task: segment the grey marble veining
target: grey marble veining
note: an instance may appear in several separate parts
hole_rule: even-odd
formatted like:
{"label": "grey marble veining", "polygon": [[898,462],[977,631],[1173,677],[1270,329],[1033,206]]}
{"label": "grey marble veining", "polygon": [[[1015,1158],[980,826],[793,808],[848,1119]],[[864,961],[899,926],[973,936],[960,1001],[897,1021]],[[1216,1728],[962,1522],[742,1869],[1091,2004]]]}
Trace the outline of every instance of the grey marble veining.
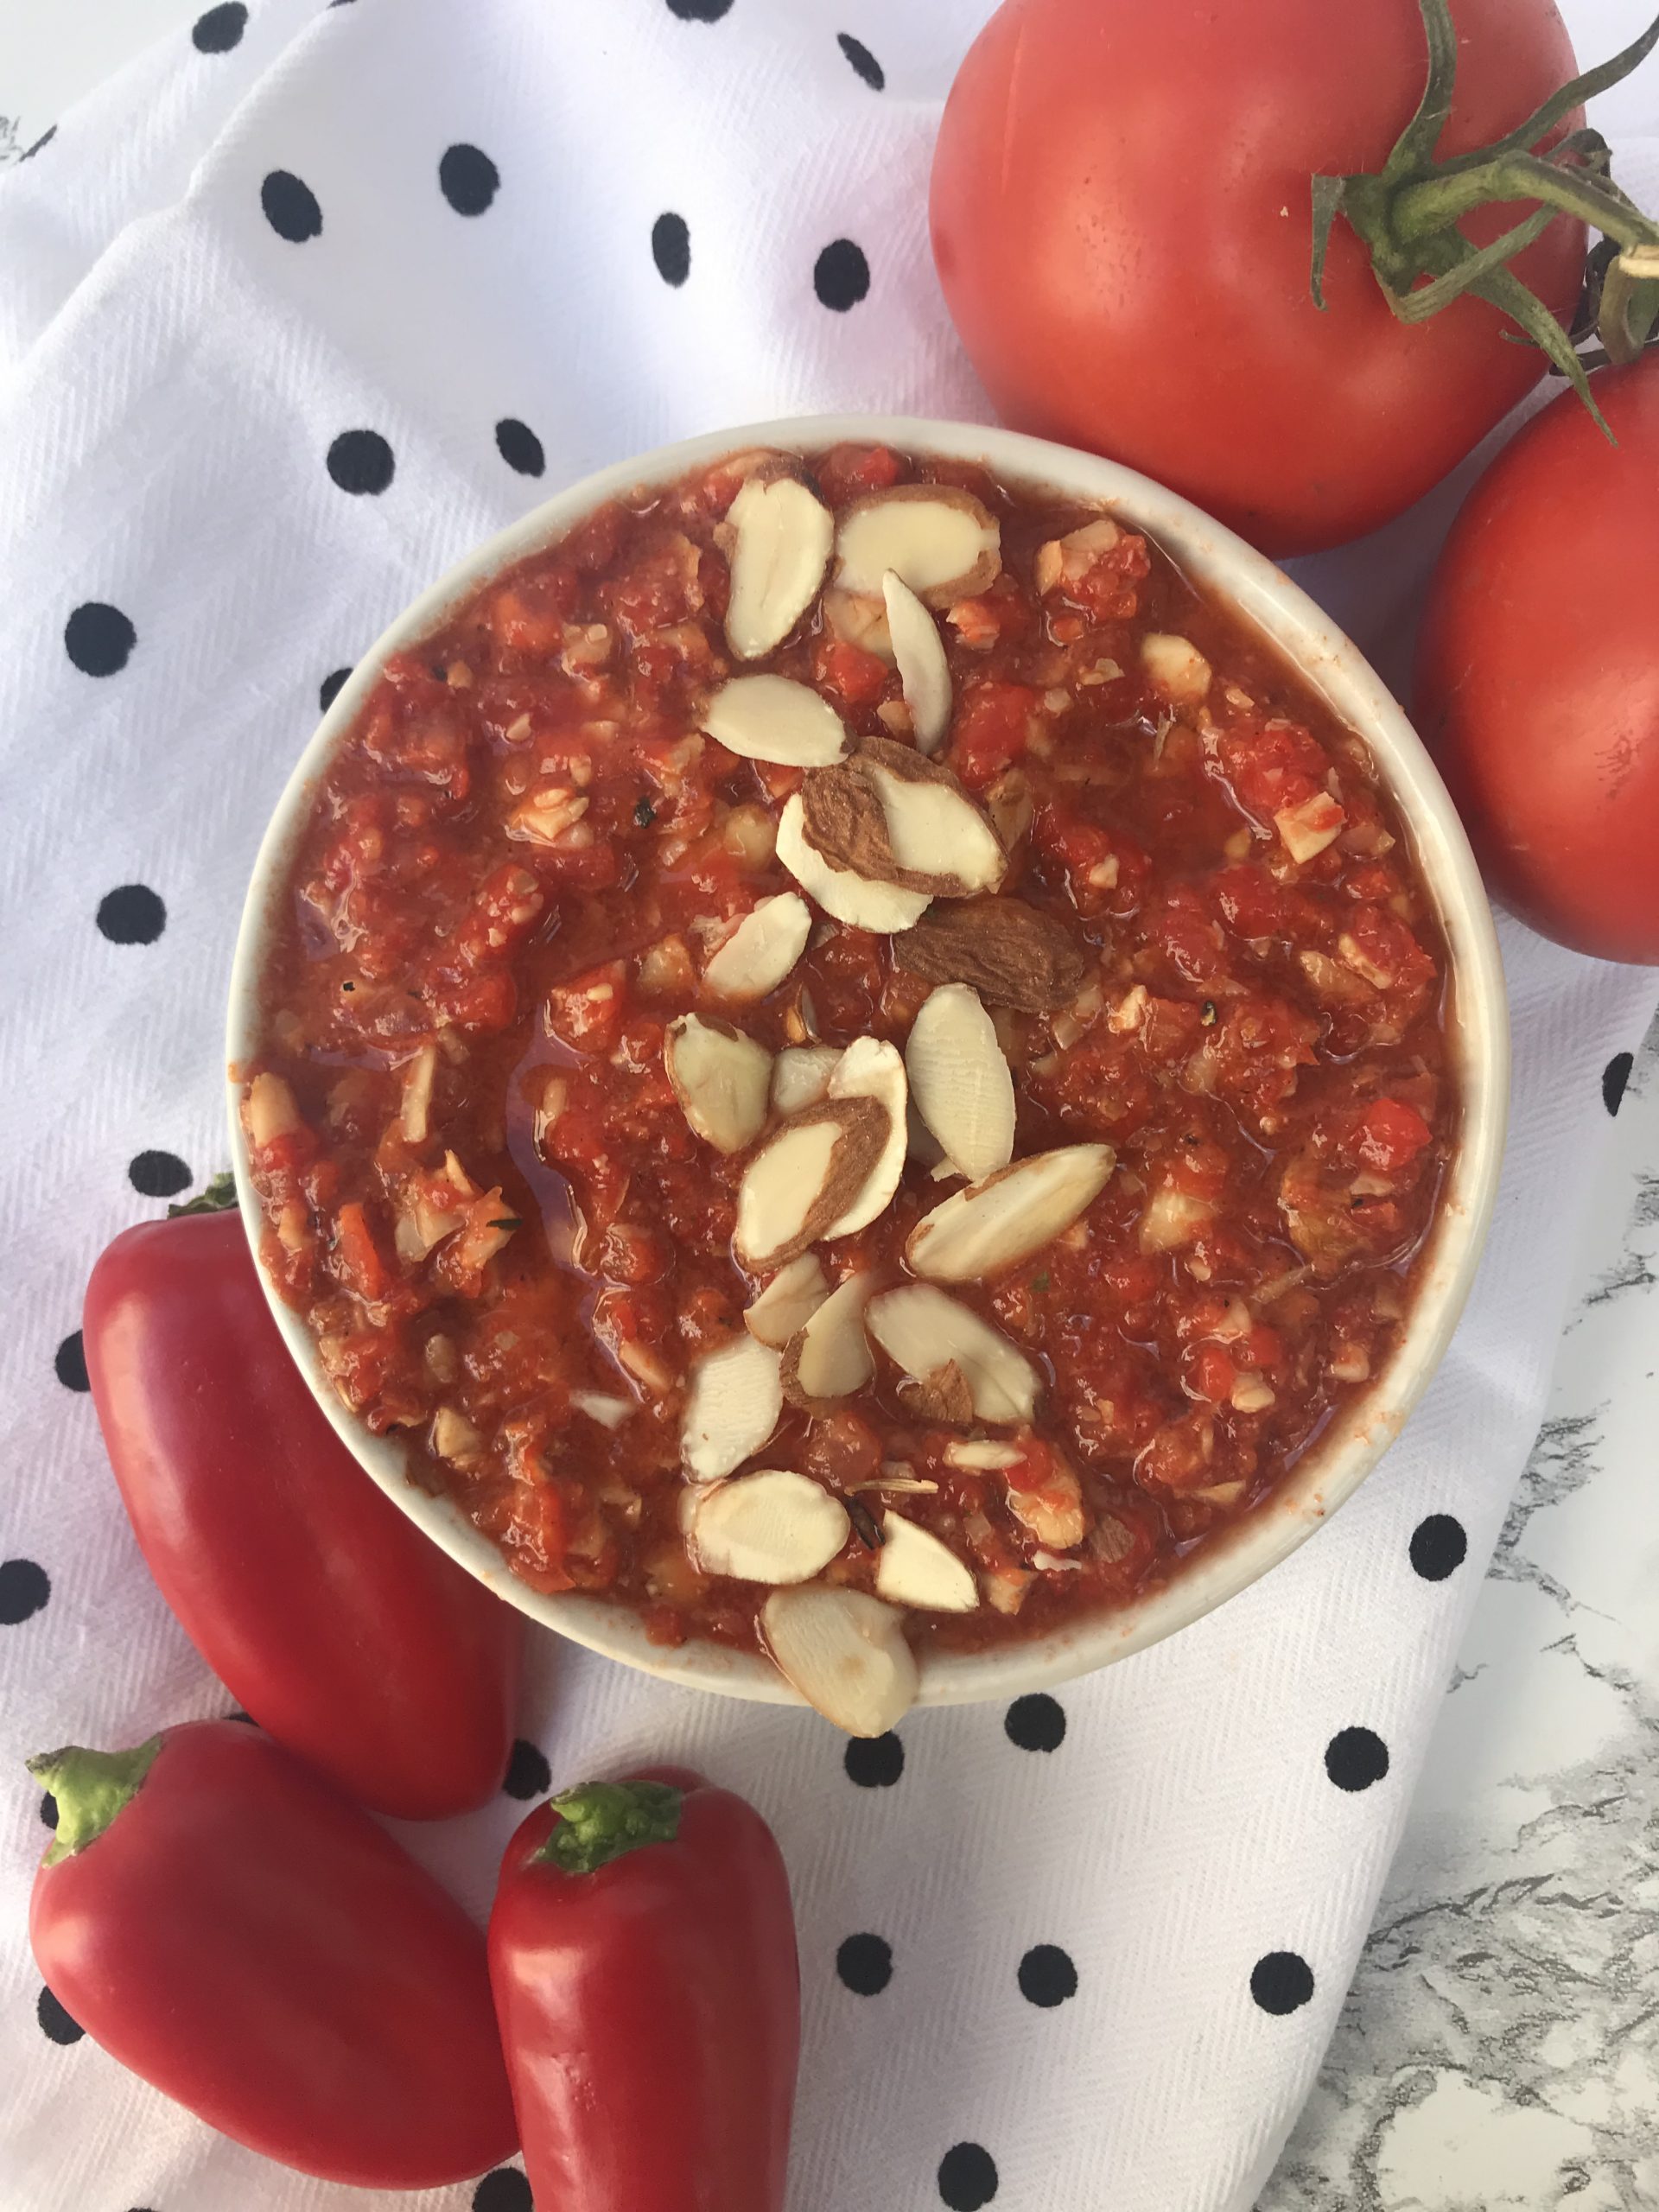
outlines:
{"label": "grey marble veining", "polygon": [[1518,1488],[1454,1675],[1402,1845],[1319,2080],[1257,2212],[1659,2212],[1659,1023],[1655,1023],[1629,1084],[1583,1247],[1583,1290],[1558,1362],[1548,1414]]}

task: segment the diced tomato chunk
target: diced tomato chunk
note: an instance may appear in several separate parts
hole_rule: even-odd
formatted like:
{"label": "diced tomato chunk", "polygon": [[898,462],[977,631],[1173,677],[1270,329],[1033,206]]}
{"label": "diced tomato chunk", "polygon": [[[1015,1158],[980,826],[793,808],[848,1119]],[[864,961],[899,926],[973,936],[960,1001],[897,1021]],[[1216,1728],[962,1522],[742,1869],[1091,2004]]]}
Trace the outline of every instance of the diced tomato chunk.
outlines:
{"label": "diced tomato chunk", "polygon": [[1413,1108],[1391,1098],[1381,1098],[1368,1107],[1360,1121],[1353,1148],[1362,1164],[1380,1173],[1391,1173],[1408,1164],[1433,1138],[1428,1123]]}
{"label": "diced tomato chunk", "polygon": [[839,697],[847,706],[860,707],[874,702],[887,687],[891,671],[880,658],[855,645],[825,632],[815,641],[813,653],[814,672],[819,684]]}
{"label": "diced tomato chunk", "polygon": [[1040,709],[1040,694],[1027,685],[987,678],[965,687],[958,703],[950,756],[950,764],[969,789],[982,790],[1025,752],[1032,722]]}
{"label": "diced tomato chunk", "polygon": [[899,480],[905,469],[899,455],[887,447],[845,444],[835,447],[817,463],[816,472],[820,490],[831,506],[839,506],[860,496],[887,488]]}

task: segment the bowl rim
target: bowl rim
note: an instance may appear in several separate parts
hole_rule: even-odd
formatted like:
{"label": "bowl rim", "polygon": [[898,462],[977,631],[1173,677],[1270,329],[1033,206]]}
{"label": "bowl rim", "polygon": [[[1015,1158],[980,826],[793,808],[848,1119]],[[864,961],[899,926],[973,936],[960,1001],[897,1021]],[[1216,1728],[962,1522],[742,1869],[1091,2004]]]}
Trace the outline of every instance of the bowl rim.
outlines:
{"label": "bowl rim", "polygon": [[849,441],[886,443],[910,454],[980,461],[1001,480],[1097,505],[1150,534],[1190,574],[1267,639],[1372,751],[1378,773],[1408,827],[1420,874],[1435,906],[1452,961],[1446,1020],[1461,1092],[1462,1128],[1405,1332],[1389,1365],[1247,1519],[1128,1606],[980,1654],[922,1653],[918,1706],[998,1700],[1055,1686],[1135,1653],[1203,1618],[1277,1566],[1346,1501],[1384,1456],[1440,1364],[1472,1285],[1495,1202],[1507,1125],[1510,1049],[1507,1001],[1494,922],[1466,837],[1440,774],[1402,709],[1357,648],[1300,586],[1255,549],[1177,493],[1109,460],[998,427],[884,414],[828,414],[739,425],[671,442],[587,475],[474,548],[393,620],[356,663],[291,772],[258,848],[238,928],[230,982],[226,1051],[232,1154],[240,1212],[264,1290],[285,1342],[334,1430],[368,1473],[453,1559],[532,1618],[605,1656],[684,1687],[770,1704],[803,1702],[766,1658],[694,1639],[674,1649],[652,1644],[630,1606],[577,1593],[542,1596],[512,1576],[499,1552],[447,1496],[429,1494],[410,1478],[402,1446],[371,1434],[345,1408],[323,1372],[314,1339],[257,1262],[263,1224],[249,1174],[238,1070],[253,1054],[268,919],[318,780],[393,652],[419,642],[490,577],[556,540],[604,500],[669,483],[698,466],[754,446],[801,453]]}

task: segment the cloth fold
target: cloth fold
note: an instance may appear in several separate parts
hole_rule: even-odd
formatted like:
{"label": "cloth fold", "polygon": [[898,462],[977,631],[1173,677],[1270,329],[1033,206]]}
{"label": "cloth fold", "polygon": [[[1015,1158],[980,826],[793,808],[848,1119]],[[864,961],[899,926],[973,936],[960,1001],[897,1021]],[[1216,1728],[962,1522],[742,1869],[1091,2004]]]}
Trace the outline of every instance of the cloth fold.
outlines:
{"label": "cloth fold", "polygon": [[[15,1290],[0,1361],[13,1445],[0,1522],[0,2058],[7,2086],[0,2201],[35,2212],[137,2204],[167,2212],[322,2212],[378,2200],[289,2176],[219,2139],[116,2067],[41,1996],[23,1928],[42,1815],[20,1760],[47,1744],[131,1742],[160,1724],[226,1708],[143,1572],[102,1455],[75,1332],[87,1268],[111,1234],[223,1165],[220,1036],[229,951],[253,850],[327,689],[395,612],[474,541],[598,463],[721,423],[858,405],[985,419],[985,403],[950,332],[926,251],[925,181],[940,99],[985,0],[751,5],[652,0],[567,10],[511,0],[270,0],[213,8],[85,105],[0,183],[0,807],[5,1014],[0,1030],[1,1217]],[[1464,1325],[1407,1435],[1327,1532],[1218,1615],[1108,1673],[1014,1706],[914,1714],[881,1745],[847,1746],[815,1717],[673,1692],[540,1636],[510,1789],[476,1816],[405,1839],[481,1916],[502,1843],[538,1783],[652,1758],[689,1760],[752,1796],[777,1827],[796,1886],[806,2012],[793,2212],[1006,2205],[1032,2211],[1245,2212],[1272,2166],[1336,2019],[1477,1586],[1541,1407],[1599,1122],[1601,1068],[1643,1030],[1654,979],[1580,960],[1505,925],[1516,1048],[1513,1137],[1490,1251]],[[1454,504],[1455,484],[1365,546],[1301,567],[1305,580],[1397,677],[1418,578]],[[511,2172],[408,2201],[436,2212],[524,2212]],[[1611,48],[1596,0],[1568,10],[1585,53]]]}

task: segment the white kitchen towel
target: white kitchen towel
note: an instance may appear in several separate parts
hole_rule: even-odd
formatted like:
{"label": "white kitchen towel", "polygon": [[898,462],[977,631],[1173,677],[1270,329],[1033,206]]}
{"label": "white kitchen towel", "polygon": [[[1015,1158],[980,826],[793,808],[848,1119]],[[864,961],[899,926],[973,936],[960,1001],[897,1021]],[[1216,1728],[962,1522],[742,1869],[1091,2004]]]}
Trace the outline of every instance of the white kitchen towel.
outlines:
{"label": "white kitchen towel", "polygon": [[[88,1400],[76,1323],[87,1268],[109,1236],[224,1165],[219,1052],[229,946],[259,831],[331,687],[389,617],[469,544],[588,468],[681,434],[794,410],[860,407],[982,416],[985,404],[950,331],[926,252],[924,188],[940,97],[986,0],[229,0],[153,52],[0,181],[0,1238],[12,1287],[0,1362],[10,1437],[0,1516],[0,2198],[4,2212],[341,2212],[379,2199],[291,2177],[218,2138],[110,2062],[42,1991],[23,1934],[29,1884],[47,1831],[22,1758],[64,1739],[115,1745],[227,1706],[150,1586],[121,1513]],[[1465,1618],[1541,1409],[1599,1124],[1603,1065],[1643,1031],[1654,979],[1584,962],[1506,927],[1516,1049],[1514,1138],[1488,1262],[1444,1370],[1404,1439],[1336,1523],[1264,1583],[1176,1640],[1052,1697],[908,1718],[893,1738],[849,1746],[814,1716],[677,1693],[538,1636],[521,1742],[499,1801],[470,1820],[406,1837],[481,1916],[505,1834],[544,1783],[646,1757],[687,1758],[752,1796],[777,1827],[796,1887],[806,2020],[791,2211],[1245,2212],[1311,2083],[1360,1947]],[[1446,495],[1356,554],[1307,565],[1307,578],[1392,671],[1399,666],[1411,594],[1451,504]],[[525,2212],[526,2183],[513,2168],[417,2200],[434,2212]],[[1569,9],[1586,54],[1627,36],[1624,0]]]}

